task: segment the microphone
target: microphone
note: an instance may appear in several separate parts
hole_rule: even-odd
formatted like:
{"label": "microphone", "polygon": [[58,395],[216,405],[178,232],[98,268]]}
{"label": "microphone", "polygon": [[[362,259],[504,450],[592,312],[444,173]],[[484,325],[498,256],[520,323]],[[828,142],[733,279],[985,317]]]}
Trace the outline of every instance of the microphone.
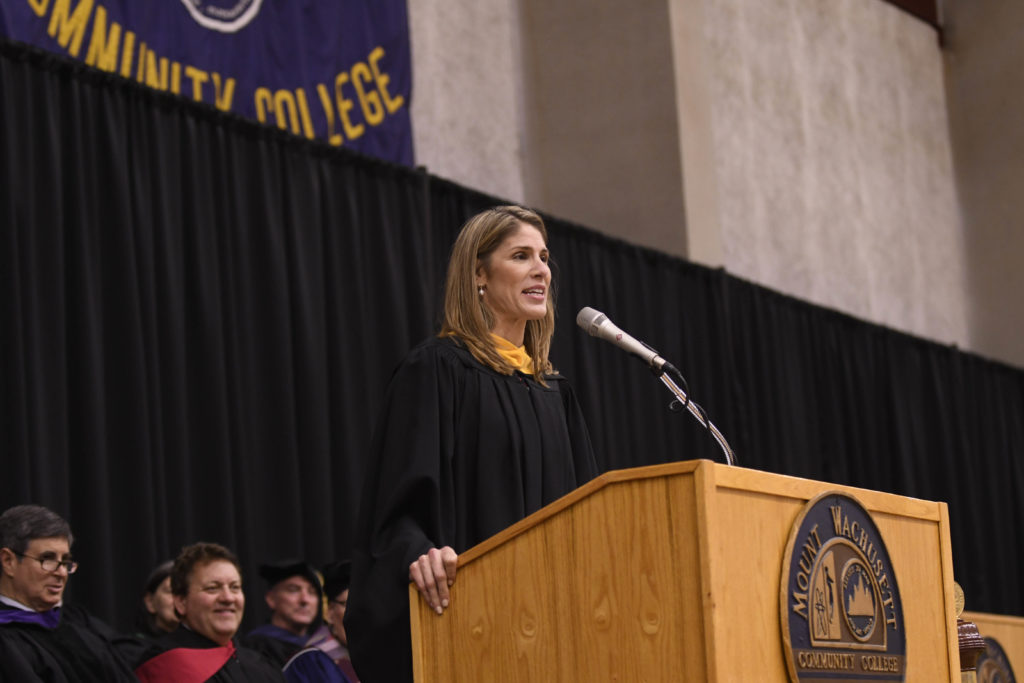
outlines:
{"label": "microphone", "polygon": [[672,370],[672,366],[655,351],[642,342],[629,335],[614,324],[605,314],[590,307],[584,307],[579,312],[576,319],[577,325],[591,335],[608,341],[643,360],[650,368],[660,371],[667,367]]}
{"label": "microphone", "polygon": [[604,314],[590,307],[584,307],[579,312],[576,319],[577,325],[590,335],[604,339],[612,343],[644,361],[677,398],[678,405],[687,409],[709,432],[725,454],[726,464],[735,465],[735,456],[721,432],[709,420],[701,407],[689,398],[686,390],[679,387],[669,375],[674,375],[685,385],[685,380],[679,371],[644,343],[634,338],[619,328]]}

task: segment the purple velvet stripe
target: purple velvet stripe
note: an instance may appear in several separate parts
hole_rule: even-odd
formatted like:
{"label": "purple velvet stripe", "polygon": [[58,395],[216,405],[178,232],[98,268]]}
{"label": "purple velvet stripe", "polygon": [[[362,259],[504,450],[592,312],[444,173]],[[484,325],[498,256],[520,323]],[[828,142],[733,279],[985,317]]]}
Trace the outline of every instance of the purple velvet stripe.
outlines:
{"label": "purple velvet stripe", "polygon": [[15,608],[0,609],[0,624],[17,623],[26,623],[35,624],[50,629],[56,628],[60,621],[60,607],[42,612],[29,611]]}

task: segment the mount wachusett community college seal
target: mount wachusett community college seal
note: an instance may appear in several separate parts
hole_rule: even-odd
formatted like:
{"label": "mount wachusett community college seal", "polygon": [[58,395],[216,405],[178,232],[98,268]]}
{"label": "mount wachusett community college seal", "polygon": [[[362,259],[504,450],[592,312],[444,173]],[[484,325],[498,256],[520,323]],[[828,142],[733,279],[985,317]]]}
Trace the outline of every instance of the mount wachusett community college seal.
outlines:
{"label": "mount wachusett community college seal", "polygon": [[906,644],[902,606],[894,570],[882,538],[872,518],[856,499],[838,492],[826,492],[808,502],[794,523],[784,554],[780,595],[780,612],[785,654],[791,680],[795,682],[904,681],[906,670]]}

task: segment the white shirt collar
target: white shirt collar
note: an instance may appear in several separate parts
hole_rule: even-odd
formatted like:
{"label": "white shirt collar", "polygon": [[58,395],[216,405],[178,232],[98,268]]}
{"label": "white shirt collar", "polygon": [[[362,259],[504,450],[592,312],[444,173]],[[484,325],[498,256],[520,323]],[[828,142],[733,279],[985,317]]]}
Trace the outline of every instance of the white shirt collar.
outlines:
{"label": "white shirt collar", "polygon": [[[0,594],[0,602],[7,605],[24,611],[35,612],[37,611],[10,597]],[[57,607],[62,607],[62,601],[54,606]]]}

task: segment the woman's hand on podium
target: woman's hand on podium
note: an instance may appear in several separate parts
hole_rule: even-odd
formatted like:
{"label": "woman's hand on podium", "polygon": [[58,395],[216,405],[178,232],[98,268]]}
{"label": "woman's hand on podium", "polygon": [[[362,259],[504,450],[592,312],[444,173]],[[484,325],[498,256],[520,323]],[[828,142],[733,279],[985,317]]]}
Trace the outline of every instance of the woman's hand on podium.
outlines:
{"label": "woman's hand on podium", "polygon": [[457,560],[457,555],[451,546],[445,546],[439,549],[432,548],[412,563],[409,568],[409,580],[415,583],[421,595],[435,612],[440,615],[449,604],[450,599],[449,588],[455,581]]}

